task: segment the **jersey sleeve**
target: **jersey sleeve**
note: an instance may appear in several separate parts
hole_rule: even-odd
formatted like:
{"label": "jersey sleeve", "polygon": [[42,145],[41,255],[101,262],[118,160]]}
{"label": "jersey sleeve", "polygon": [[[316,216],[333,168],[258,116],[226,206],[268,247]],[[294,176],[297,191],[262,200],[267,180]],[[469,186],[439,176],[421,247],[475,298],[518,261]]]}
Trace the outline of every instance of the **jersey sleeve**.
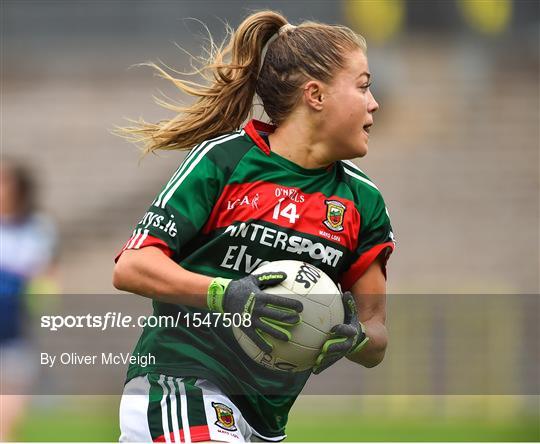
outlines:
{"label": "jersey sleeve", "polygon": [[384,254],[384,266],[383,271],[386,277],[386,263],[395,246],[395,242],[390,220],[389,214],[381,194],[377,192],[372,204],[366,205],[361,214],[361,223],[358,240],[357,247],[353,255],[353,259],[351,265],[343,274],[340,281],[343,291],[349,290],[365,272],[373,262],[381,253]]}
{"label": "jersey sleeve", "polygon": [[157,247],[170,257],[175,257],[181,255],[183,246],[192,239],[205,223],[217,198],[224,184],[223,173],[206,152],[193,149],[154,200],[146,213],[138,223],[130,238],[116,257],[116,262],[124,250],[137,249],[149,246]]}

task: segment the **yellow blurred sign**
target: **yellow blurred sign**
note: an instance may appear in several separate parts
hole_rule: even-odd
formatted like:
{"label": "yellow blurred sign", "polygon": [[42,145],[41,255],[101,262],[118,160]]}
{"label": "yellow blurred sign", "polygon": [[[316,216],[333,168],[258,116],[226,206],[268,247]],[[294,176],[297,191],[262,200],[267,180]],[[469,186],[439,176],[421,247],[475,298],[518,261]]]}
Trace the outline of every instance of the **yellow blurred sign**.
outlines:
{"label": "yellow blurred sign", "polygon": [[511,0],[459,0],[458,4],[461,12],[467,23],[475,30],[484,34],[493,35],[499,34],[505,31],[509,24],[512,16],[512,4]]}
{"label": "yellow blurred sign", "polygon": [[373,0],[367,1],[351,0],[347,0],[343,2],[344,11],[344,15],[351,25],[356,31],[370,40],[380,43],[388,40],[402,30],[405,17],[405,5],[403,0]]}

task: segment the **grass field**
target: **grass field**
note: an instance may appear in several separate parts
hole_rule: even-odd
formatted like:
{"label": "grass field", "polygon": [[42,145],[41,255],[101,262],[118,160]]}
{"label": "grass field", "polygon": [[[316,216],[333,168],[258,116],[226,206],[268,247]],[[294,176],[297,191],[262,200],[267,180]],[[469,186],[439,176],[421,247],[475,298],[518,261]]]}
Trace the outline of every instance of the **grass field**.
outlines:
{"label": "grass field", "polygon": [[452,441],[456,442],[465,441],[486,441],[490,442],[505,441],[517,442],[524,441],[540,441],[540,431],[537,417],[524,420],[500,423],[460,420],[455,421],[445,420],[420,419],[412,420],[391,418],[387,420],[368,420],[334,417],[330,416],[326,418],[297,417],[292,419],[287,430],[289,441],[339,441],[343,442],[358,441],[414,441]]}
{"label": "grass field", "polygon": [[[330,401],[311,397],[301,400],[291,413],[288,429],[288,441],[515,441],[540,441],[540,425],[538,417],[531,414],[518,416],[501,413],[486,416],[483,410],[467,417],[442,417],[438,415],[429,416],[420,408],[413,413],[404,415],[394,411],[386,415],[381,414],[366,416],[352,406],[350,400],[341,404],[335,395]],[[117,409],[118,399],[109,396],[106,401],[86,398],[75,399],[71,398],[67,404],[58,400],[51,404],[38,404],[32,407],[20,424],[16,440],[24,441],[117,441],[119,434],[117,419]],[[381,404],[377,409],[386,410]],[[335,408],[342,404],[342,409]]]}

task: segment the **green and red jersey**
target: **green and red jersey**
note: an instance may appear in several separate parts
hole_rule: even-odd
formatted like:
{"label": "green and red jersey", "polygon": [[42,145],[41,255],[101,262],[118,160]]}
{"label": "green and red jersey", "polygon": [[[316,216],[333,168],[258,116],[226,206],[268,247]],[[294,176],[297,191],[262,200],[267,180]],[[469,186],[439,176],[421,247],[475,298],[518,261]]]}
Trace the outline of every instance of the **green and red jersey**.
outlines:
{"label": "green and red jersey", "polygon": [[[387,258],[395,246],[388,213],[379,190],[363,172],[350,161],[339,161],[326,168],[306,169],[272,152],[267,142],[267,136],[275,127],[253,120],[241,130],[206,141],[194,147],[152,204],[135,229],[123,250],[155,246],[183,267],[196,273],[235,279],[245,276],[267,262],[278,260],[298,260],[310,263],[324,271],[345,290],[349,290],[381,252]],[[133,364],[128,370],[128,379],[151,372],[181,377],[192,376],[208,379],[220,387],[240,409],[252,427],[260,433],[270,437],[283,435],[289,410],[311,373],[275,372],[256,364],[238,346],[229,327],[189,327],[184,326],[174,327],[145,327],[133,354],[153,354],[157,364],[143,368]],[[180,312],[205,314],[205,310],[153,301],[154,315],[176,315]]]}

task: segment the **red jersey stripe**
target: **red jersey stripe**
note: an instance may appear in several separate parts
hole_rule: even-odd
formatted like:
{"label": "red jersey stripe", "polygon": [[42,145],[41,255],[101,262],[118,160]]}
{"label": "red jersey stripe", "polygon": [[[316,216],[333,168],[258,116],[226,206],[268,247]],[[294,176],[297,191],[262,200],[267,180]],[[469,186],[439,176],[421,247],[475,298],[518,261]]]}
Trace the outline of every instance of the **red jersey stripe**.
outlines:
{"label": "red jersey stripe", "polygon": [[[210,436],[209,429],[207,425],[201,425],[197,426],[190,426],[189,428],[191,437],[191,441],[193,442],[210,441]],[[184,431],[183,428],[180,432],[181,441],[185,441],[184,436]]]}
{"label": "red jersey stripe", "polygon": [[[115,264],[119,258],[125,250],[134,249],[138,249],[150,246],[153,246],[158,248],[165,254],[169,257],[173,257],[173,251],[169,247],[163,240],[150,235],[147,235],[144,239],[139,246],[138,242],[133,243],[133,239],[138,235],[140,240],[140,235],[136,234],[130,238],[121,251],[116,255],[115,260]],[[129,244],[133,244],[133,246],[128,247]]]}
{"label": "red jersey stripe", "polygon": [[[198,426],[193,426],[189,427],[192,442],[210,441],[210,436],[209,429],[207,425],[202,425]],[[165,435],[161,435],[153,440],[153,442],[166,442]],[[181,442],[185,442],[184,431],[182,428],[179,433]],[[169,432],[169,441],[175,443],[174,432]]]}
{"label": "red jersey stripe", "polygon": [[[383,250],[389,248],[390,250],[386,256],[384,264],[386,265],[386,261],[394,249],[395,245],[393,242],[387,242],[382,244],[376,245],[361,255],[357,260],[341,277],[340,281],[343,291],[349,290],[364,273]],[[383,271],[386,278],[386,271],[384,267]]]}
{"label": "red jersey stripe", "polygon": [[246,133],[266,155],[270,154],[271,149],[260,135],[258,131],[270,134],[275,131],[275,126],[253,119],[248,122],[244,129]]}
{"label": "red jersey stripe", "polygon": [[[285,229],[290,229],[317,237],[340,245],[352,251],[356,248],[358,234],[360,230],[360,215],[353,201],[337,196],[326,196],[320,192],[306,193],[297,188],[286,187],[270,182],[258,181],[249,183],[231,184],[225,186],[202,231],[207,234],[216,229],[226,227],[236,222],[263,221],[278,225]],[[329,210],[333,206],[336,210],[336,215],[332,216]],[[281,190],[288,190],[288,196],[283,195]]]}

